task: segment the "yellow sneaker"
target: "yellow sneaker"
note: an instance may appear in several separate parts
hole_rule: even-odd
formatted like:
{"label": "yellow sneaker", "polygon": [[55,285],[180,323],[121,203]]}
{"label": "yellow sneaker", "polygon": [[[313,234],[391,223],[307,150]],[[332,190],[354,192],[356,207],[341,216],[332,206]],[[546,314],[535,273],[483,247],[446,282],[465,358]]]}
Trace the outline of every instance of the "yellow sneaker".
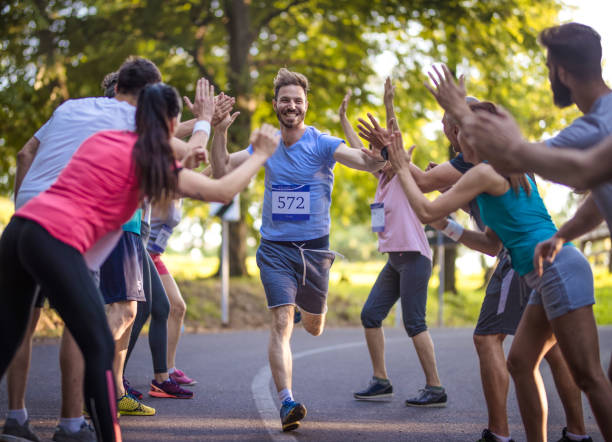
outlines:
{"label": "yellow sneaker", "polygon": [[136,399],[128,395],[124,395],[118,400],[117,405],[118,410],[121,415],[149,416],[155,415],[156,413],[155,409],[146,405],[145,405]]}

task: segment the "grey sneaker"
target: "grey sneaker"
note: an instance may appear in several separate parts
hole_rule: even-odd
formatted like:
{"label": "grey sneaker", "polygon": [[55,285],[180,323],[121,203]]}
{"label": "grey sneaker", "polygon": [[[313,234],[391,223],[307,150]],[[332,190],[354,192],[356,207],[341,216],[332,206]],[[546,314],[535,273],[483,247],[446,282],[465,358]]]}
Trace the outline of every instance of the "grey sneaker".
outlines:
{"label": "grey sneaker", "polygon": [[443,387],[437,387],[425,386],[424,389],[419,390],[419,395],[413,398],[411,398],[405,401],[406,406],[421,407],[445,407],[447,402],[447,396]]}
{"label": "grey sneaker", "polygon": [[40,439],[36,435],[31,429],[29,425],[29,419],[25,421],[23,425],[19,424],[16,419],[8,418],[10,419],[6,419],[2,434],[0,436],[0,441],[29,441],[40,442]]}
{"label": "grey sneaker", "polygon": [[373,377],[370,382],[369,386],[364,390],[353,393],[353,395],[356,400],[371,401],[391,401],[393,394],[393,388],[389,380],[384,380],[374,377]]}
{"label": "grey sneaker", "polygon": [[56,442],[96,442],[96,436],[95,431],[91,425],[86,422],[82,422],[81,426],[79,431],[73,433],[66,431],[62,426],[57,426],[54,434],[52,440]]}

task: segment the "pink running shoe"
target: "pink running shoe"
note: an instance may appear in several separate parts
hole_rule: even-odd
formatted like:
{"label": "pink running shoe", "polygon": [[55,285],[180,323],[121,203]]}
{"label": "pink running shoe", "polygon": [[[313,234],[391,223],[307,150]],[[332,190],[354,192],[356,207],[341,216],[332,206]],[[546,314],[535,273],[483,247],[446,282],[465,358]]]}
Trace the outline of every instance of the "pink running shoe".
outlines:
{"label": "pink running shoe", "polygon": [[169,375],[170,378],[174,380],[177,384],[187,386],[191,386],[197,384],[197,381],[194,380],[188,377],[184,372],[179,369],[175,369],[175,371]]}

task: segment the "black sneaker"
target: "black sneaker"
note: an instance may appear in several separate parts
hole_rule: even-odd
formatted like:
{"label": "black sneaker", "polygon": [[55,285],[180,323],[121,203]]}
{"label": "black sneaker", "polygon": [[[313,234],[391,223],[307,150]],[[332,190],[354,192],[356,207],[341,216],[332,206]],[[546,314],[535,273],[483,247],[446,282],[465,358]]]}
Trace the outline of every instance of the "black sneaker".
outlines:
{"label": "black sneaker", "polygon": [[424,389],[419,390],[419,394],[417,397],[411,398],[405,401],[406,406],[421,407],[445,407],[447,402],[447,396],[443,387],[437,387],[425,386]]}
{"label": "black sneaker", "polygon": [[10,418],[6,419],[2,434],[0,434],[0,440],[5,441],[13,441],[26,440],[30,441],[39,442],[40,440],[36,435],[31,429],[29,425],[29,420],[26,420],[23,425],[20,425],[16,419]]}
{"label": "black sneaker", "polygon": [[[484,429],[482,432],[481,438],[476,442],[498,442],[498,440],[492,432],[488,429]],[[511,438],[509,442],[513,442],[515,441]]]}
{"label": "black sneaker", "polygon": [[393,388],[391,384],[388,380],[382,380],[378,378],[373,377],[369,384],[368,388],[362,391],[356,392],[353,395],[356,400],[375,401],[384,401],[391,400],[393,393]]}
{"label": "black sneaker", "polygon": [[[573,440],[568,437],[567,434],[567,429],[565,426],[562,431],[562,438],[557,441],[560,442],[573,442]],[[581,439],[582,442],[593,442],[592,438],[590,437],[585,438]]]}

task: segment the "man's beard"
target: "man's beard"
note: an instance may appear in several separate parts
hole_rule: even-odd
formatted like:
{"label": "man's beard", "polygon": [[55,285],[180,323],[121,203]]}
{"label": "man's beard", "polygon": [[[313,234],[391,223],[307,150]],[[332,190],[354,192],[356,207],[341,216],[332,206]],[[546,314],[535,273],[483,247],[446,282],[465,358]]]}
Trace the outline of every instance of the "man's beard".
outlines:
{"label": "man's beard", "polygon": [[553,100],[555,105],[560,108],[564,108],[569,106],[573,104],[573,100],[570,89],[562,83],[559,79],[559,77],[555,74],[551,83],[551,87],[553,94]]}
{"label": "man's beard", "polygon": [[293,124],[289,124],[284,121],[283,116],[280,111],[276,111],[277,118],[280,124],[286,128],[291,129],[299,125],[303,120],[303,114],[299,111],[294,114],[295,116],[295,121]]}

